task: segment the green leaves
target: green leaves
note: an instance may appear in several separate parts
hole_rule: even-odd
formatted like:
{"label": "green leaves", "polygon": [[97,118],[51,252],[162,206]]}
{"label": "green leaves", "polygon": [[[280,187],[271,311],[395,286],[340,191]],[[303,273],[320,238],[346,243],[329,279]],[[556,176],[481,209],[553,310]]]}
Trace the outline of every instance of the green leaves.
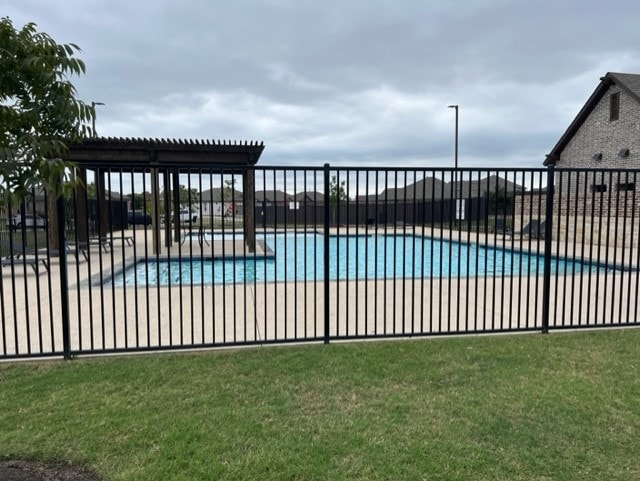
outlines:
{"label": "green leaves", "polygon": [[329,202],[331,206],[335,205],[339,203],[348,201],[348,197],[345,189],[346,181],[339,182],[335,175],[331,177],[329,185]]}
{"label": "green leaves", "polygon": [[36,31],[36,25],[30,22],[19,30],[15,29],[11,20],[4,16],[0,21],[0,201],[16,202],[32,189],[43,187],[56,195],[60,195],[69,190],[73,165],[62,160],[68,145],[94,134],[90,125],[95,113],[93,108],[76,98],[77,92],[68,77],[85,73],[85,63],[74,56],[81,50],[74,44],[57,44],[48,34]]}

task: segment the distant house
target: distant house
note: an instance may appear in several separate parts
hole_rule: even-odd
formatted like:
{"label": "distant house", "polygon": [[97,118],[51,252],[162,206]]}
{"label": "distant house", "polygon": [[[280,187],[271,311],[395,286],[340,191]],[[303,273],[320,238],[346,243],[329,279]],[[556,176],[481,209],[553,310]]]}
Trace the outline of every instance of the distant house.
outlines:
{"label": "distant house", "polygon": [[491,175],[478,180],[461,180],[457,182],[446,182],[434,177],[427,177],[404,187],[384,189],[380,194],[373,194],[357,196],[357,201],[370,203],[375,202],[417,202],[457,198],[462,199],[484,197],[500,188],[509,193],[522,192],[523,187],[502,177],[495,175]]}
{"label": "distant house", "polygon": [[224,188],[214,188],[203,191],[200,195],[200,216],[221,216],[242,215],[243,193],[235,189],[231,190]]}
{"label": "distant house", "polygon": [[409,202],[419,201],[442,198],[446,183],[441,180],[434,177],[427,177],[412,184],[402,187],[390,187],[383,190],[377,194],[368,194],[356,196],[356,201],[360,203],[376,203]]}
{"label": "distant house", "polygon": [[294,195],[289,202],[289,208],[291,209],[298,210],[307,207],[311,207],[320,206],[323,204],[325,197],[322,193],[314,191],[310,191],[306,192],[300,192]]}
{"label": "distant house", "polygon": [[[523,186],[497,175],[491,175],[478,180],[464,181],[460,181],[457,188],[458,198],[465,198],[484,197],[493,192],[498,190],[502,190],[510,194],[520,193],[525,190]],[[451,191],[454,187],[454,182],[448,182],[446,188],[445,196],[450,196]]]}
{"label": "distant house", "polygon": [[[127,227],[127,214],[132,208],[132,203],[131,196],[120,193],[115,191],[105,190],[106,210],[103,214],[104,222],[108,225],[107,230],[115,230],[123,227]],[[19,214],[24,206],[25,214],[35,214],[47,219],[54,218],[48,211],[47,202],[51,206],[51,201],[56,199],[47,196],[43,187],[39,186],[34,189],[32,194],[25,199],[21,206],[13,207],[9,212],[4,208],[0,214],[0,225],[6,225],[6,220],[10,214]],[[100,215],[98,204],[95,194],[89,193],[87,201],[88,209],[87,213],[89,222],[89,227],[93,231],[98,223],[98,218]],[[66,201],[66,207],[67,227],[71,228],[75,214],[75,205],[70,201]],[[55,208],[55,201],[52,206]]]}
{"label": "distant house", "polygon": [[255,191],[255,200],[256,206],[263,205],[267,207],[274,206],[281,206],[285,205],[293,200],[293,196],[284,192],[280,190],[268,190],[264,191]]}
{"label": "distant house", "polygon": [[300,192],[294,195],[293,198],[295,201],[303,203],[320,203],[324,202],[324,194],[319,192],[312,191],[308,192]]}

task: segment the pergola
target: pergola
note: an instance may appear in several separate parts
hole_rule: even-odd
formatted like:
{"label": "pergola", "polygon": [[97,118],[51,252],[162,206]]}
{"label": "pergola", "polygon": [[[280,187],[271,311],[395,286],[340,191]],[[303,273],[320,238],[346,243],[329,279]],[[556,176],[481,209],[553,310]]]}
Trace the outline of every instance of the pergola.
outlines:
{"label": "pergola", "polygon": [[[180,200],[177,194],[179,190],[179,175],[203,172],[222,172],[226,174],[238,174],[242,176],[244,236],[248,252],[255,252],[255,230],[254,213],[255,177],[253,169],[247,168],[256,164],[264,148],[264,143],[255,141],[248,142],[182,139],[110,138],[91,138],[70,146],[64,159],[75,163],[82,183],[76,195],[77,229],[80,242],[87,242],[87,210],[85,189],[88,170],[95,172],[99,220],[100,237],[106,237],[108,233],[105,174],[112,172],[149,172],[151,179],[151,208],[153,253],[161,251],[161,229],[159,208],[159,179],[162,174],[165,186],[164,195],[168,211],[170,195],[168,185],[175,193],[171,207],[176,220],[173,239],[180,241],[180,226],[179,222]],[[165,246],[170,246],[172,241],[171,222],[164,222]]]}

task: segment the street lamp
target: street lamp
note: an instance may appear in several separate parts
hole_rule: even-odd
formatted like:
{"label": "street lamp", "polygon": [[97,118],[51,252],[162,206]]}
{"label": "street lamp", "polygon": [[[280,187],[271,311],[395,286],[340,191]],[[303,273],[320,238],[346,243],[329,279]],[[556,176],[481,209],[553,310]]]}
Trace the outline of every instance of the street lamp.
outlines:
{"label": "street lamp", "polygon": [[454,169],[454,183],[453,185],[454,189],[453,194],[454,192],[455,206],[454,205],[455,212],[455,219],[457,220],[459,216],[458,209],[458,150],[458,120],[459,106],[456,104],[452,105],[448,105],[448,108],[453,108],[455,111],[455,146]]}
{"label": "street lamp", "polygon": [[102,102],[96,102],[92,101],[91,104],[93,111],[94,114],[92,120],[92,127],[93,137],[96,137],[96,130],[95,123],[96,119],[95,108],[97,106],[103,106],[106,104]]}
{"label": "street lamp", "polygon": [[455,109],[455,162],[454,166],[457,171],[458,165],[458,115],[459,107],[456,103],[456,105],[449,105],[448,108],[452,108]]}

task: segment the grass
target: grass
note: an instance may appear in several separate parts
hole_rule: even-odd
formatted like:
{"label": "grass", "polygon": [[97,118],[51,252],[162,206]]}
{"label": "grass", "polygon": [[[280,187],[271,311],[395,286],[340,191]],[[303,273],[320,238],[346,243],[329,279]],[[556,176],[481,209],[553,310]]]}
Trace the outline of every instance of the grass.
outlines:
{"label": "grass", "polygon": [[353,480],[455,479],[474,480],[640,480],[640,330],[478,337],[431,340],[258,348],[242,350],[40,362],[0,364],[0,459],[68,460],[94,468],[108,480],[311,479]]}

